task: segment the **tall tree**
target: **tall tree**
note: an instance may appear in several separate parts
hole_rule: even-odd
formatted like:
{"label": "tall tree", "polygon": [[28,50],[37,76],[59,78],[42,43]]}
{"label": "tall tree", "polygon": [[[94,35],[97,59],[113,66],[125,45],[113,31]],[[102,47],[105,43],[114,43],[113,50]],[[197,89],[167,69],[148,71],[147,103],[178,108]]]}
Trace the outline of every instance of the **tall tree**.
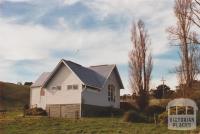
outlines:
{"label": "tall tree", "polygon": [[133,91],[133,92],[137,94],[136,101],[138,105],[138,106],[142,111],[148,104],[148,95],[149,87],[151,76],[152,69],[153,67],[152,62],[152,58],[151,53],[149,50],[150,41],[149,36],[146,29],[145,30],[145,25],[143,21],[141,20],[140,19],[137,23],[133,23],[131,34],[132,48],[132,49],[129,53],[129,79],[130,85]]}
{"label": "tall tree", "polygon": [[179,49],[180,47],[180,52],[179,52],[181,60],[181,65],[175,69],[177,73],[179,78],[180,84],[186,84],[186,88],[187,87],[191,86],[192,83],[196,77],[199,72],[199,52],[198,47],[194,44],[197,44],[197,34],[191,30],[192,24],[193,24],[191,19],[187,19],[190,18],[192,18],[193,14],[193,12],[191,12],[192,0],[176,0],[175,2],[174,11],[177,21],[176,26],[172,26],[167,29],[168,33],[169,33],[169,37],[173,42],[178,43]]}
{"label": "tall tree", "polygon": [[192,3],[190,7],[191,11],[193,14],[192,18],[190,18],[196,26],[200,28],[200,0],[192,0],[194,1],[190,0],[192,1]]}

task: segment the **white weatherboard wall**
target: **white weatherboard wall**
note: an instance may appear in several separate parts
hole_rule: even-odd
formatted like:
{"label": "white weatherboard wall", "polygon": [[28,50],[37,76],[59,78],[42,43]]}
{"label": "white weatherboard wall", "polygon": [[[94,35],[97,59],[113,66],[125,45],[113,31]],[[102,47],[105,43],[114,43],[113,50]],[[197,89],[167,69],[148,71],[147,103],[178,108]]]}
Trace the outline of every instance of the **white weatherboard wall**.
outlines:
{"label": "white weatherboard wall", "polygon": [[41,99],[40,95],[41,87],[33,87],[35,88],[31,88],[30,92],[31,96],[30,94],[31,98],[30,101],[30,105],[33,106],[42,107],[41,104]]}
{"label": "white weatherboard wall", "polygon": [[[81,103],[81,99],[82,83],[79,79],[68,67],[63,64],[58,70],[52,78],[48,83],[45,92],[46,100],[46,104],[79,104]],[[61,90],[59,90],[54,93],[50,92],[50,89],[54,86],[61,86]],[[67,89],[67,85],[74,85],[72,84],[76,84],[78,85],[78,89],[74,90],[74,89],[69,90]]]}
{"label": "white weatherboard wall", "polygon": [[[91,89],[87,89],[82,92],[82,96],[83,100],[82,98],[84,104],[94,105],[107,107],[112,106],[115,108],[120,108],[120,90],[119,86],[120,87],[117,80],[115,79],[117,78],[114,70],[113,70],[104,87],[100,92],[94,91]],[[109,84],[113,84],[115,87],[115,95],[116,97],[115,102],[109,102],[108,99],[108,86]]]}

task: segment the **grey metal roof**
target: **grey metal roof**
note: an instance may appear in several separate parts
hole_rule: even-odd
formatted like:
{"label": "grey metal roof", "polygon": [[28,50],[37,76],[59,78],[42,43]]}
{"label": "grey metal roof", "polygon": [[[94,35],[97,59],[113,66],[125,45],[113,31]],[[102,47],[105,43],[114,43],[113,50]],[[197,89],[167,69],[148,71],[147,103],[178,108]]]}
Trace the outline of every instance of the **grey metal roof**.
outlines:
{"label": "grey metal roof", "polygon": [[[106,81],[110,75],[114,68],[115,70],[116,66],[117,65],[102,65],[87,67],[85,67],[71,61],[66,60],[62,59],[52,73],[47,72],[42,74],[31,87],[45,86],[48,82],[51,76],[52,78],[57,69],[59,69],[60,65],[64,63],[66,65],[74,72],[85,85],[97,88],[99,88],[99,89],[103,87]],[[119,83],[123,89],[123,85],[120,78],[119,73],[118,75],[119,77],[120,83]],[[118,73],[118,70],[117,72]]]}
{"label": "grey metal roof", "polygon": [[112,72],[113,71],[115,71],[116,75],[117,73],[117,78],[116,79],[118,80],[118,84],[119,84],[121,89],[125,88],[124,87],[122,82],[117,68],[115,64],[110,64],[112,65],[100,65],[88,67],[98,73],[100,75],[104,77],[105,79],[106,77],[105,81],[106,81]]}
{"label": "grey metal roof", "polygon": [[107,77],[104,76],[106,76],[104,72],[104,74],[100,74],[100,72],[98,72],[92,69],[84,67],[76,63],[70,61],[64,60],[64,61],[72,70],[80,79],[83,83],[89,86],[100,88],[102,88],[103,85],[106,80]]}
{"label": "grey metal roof", "polygon": [[114,68],[116,66],[114,64],[112,65],[103,65],[91,66],[88,68],[96,72],[103,77],[107,79]]}
{"label": "grey metal roof", "polygon": [[45,72],[43,73],[39,76],[39,78],[30,86],[33,87],[39,87],[43,85],[46,80],[47,80],[51,73],[52,72]]}

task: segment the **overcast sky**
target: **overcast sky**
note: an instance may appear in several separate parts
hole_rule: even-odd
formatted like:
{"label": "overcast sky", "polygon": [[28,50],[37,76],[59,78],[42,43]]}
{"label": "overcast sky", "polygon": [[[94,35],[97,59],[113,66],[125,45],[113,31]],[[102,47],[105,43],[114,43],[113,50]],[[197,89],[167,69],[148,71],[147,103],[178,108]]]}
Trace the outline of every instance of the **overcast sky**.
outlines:
{"label": "overcast sky", "polygon": [[[176,75],[170,72],[173,67],[179,64],[179,59],[176,47],[171,47],[167,38],[166,28],[176,23],[173,12],[174,0],[0,0],[0,80],[3,81],[14,82],[35,81],[42,72],[51,71],[62,58],[76,62],[85,66],[100,64],[117,64],[123,83],[126,89],[129,89],[128,80],[128,53],[131,47],[130,34],[132,22],[142,18],[145,23],[151,38],[151,47],[153,55],[154,68],[153,69],[151,87],[154,88],[160,84],[162,76],[166,79],[166,83],[173,89],[177,83],[176,82]],[[123,90],[122,93],[128,93],[128,90]]]}

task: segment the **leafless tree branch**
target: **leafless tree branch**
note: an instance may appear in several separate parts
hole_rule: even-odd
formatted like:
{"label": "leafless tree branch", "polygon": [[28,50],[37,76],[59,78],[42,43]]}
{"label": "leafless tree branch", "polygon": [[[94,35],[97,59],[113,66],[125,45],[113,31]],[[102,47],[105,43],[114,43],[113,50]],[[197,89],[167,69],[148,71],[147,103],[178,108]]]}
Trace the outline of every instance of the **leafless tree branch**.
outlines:
{"label": "leafless tree branch", "polygon": [[143,21],[139,20],[137,23],[133,23],[133,25],[131,33],[132,49],[129,54],[129,79],[130,85],[133,91],[138,95],[139,99],[138,104],[141,109],[143,109],[147,104],[148,103],[144,100],[147,100],[148,97],[149,85],[151,77],[152,67],[153,69],[152,58],[151,53],[148,51],[150,43],[149,37]]}

